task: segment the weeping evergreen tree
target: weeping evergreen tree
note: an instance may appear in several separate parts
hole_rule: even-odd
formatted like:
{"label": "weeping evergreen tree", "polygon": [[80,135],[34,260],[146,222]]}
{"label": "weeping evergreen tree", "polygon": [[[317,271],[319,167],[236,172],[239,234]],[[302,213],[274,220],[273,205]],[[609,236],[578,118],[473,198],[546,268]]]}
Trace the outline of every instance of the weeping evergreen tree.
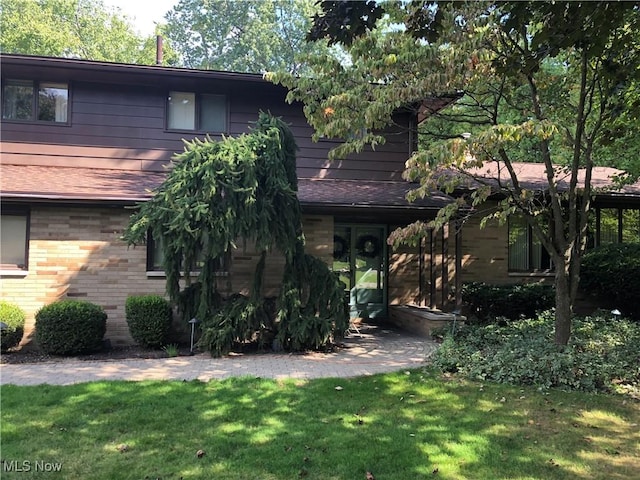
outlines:
{"label": "weeping evergreen tree", "polygon": [[[187,142],[184,152],[174,157],[173,167],[164,183],[156,190],[151,200],[141,205],[131,218],[123,238],[131,245],[143,243],[149,231],[163,250],[168,294],[186,320],[195,315],[202,321],[201,344],[217,355],[228,352],[236,342],[259,339],[265,342],[276,338],[282,347],[292,350],[318,348],[328,343],[333,336],[343,334],[348,326],[344,305],[343,285],[324,262],[304,252],[300,205],[297,198],[296,145],[292,133],[282,120],[261,112],[250,133],[215,141],[209,138]],[[219,258],[236,248],[236,242],[253,243],[261,255],[256,267],[252,289],[248,298],[237,294],[224,301],[219,291],[215,273]],[[275,249],[282,253],[285,259],[282,287],[273,313],[263,298],[262,284],[267,253]]]}

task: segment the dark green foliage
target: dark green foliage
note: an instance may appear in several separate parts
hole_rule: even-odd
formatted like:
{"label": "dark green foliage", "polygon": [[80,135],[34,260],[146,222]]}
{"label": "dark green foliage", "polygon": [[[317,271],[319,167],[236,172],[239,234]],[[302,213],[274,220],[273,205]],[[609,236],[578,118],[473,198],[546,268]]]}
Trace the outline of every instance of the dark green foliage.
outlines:
{"label": "dark green foliage", "polygon": [[[203,321],[203,339],[201,344],[211,348],[213,354],[218,355],[230,349],[234,342],[247,341],[262,328],[262,280],[267,252],[276,249],[285,256],[283,294],[278,302],[278,317],[285,328],[303,314],[318,317],[313,323],[327,323],[320,328],[321,332],[339,330],[346,321],[343,308],[338,309],[336,299],[342,296],[342,286],[335,280],[329,280],[331,273],[327,265],[315,263],[305,256],[300,207],[297,196],[296,153],[297,148],[292,132],[280,119],[261,113],[250,133],[217,141],[209,139],[187,142],[185,151],[174,159],[174,168],[149,202],[141,205],[139,211],[133,215],[123,238],[131,244],[144,242],[148,229],[163,243],[167,288],[171,301],[177,304],[184,320],[195,317]],[[257,264],[249,299],[233,301],[222,306],[229,318],[222,318],[219,313],[220,299],[215,272],[216,259],[235,249],[238,241],[253,242],[261,257]],[[289,334],[283,334],[283,346],[298,349],[328,341],[328,337],[323,333],[307,340],[292,341]],[[313,291],[313,302],[306,301],[312,284],[320,287]],[[185,289],[180,291],[182,271],[185,275]],[[196,275],[196,258],[200,266],[195,282],[192,277]]]}
{"label": "dark green foliage", "polygon": [[186,143],[185,152],[175,157],[172,171],[150,201],[142,204],[139,211],[133,215],[124,237],[130,244],[143,243],[150,228],[154,237],[162,239],[167,277],[167,289],[172,301],[176,301],[180,293],[179,279],[184,269],[188,288],[198,256],[202,251],[203,267],[197,275],[201,285],[197,313],[200,318],[210,315],[214,309],[210,305],[213,292],[217,292],[216,277],[206,264],[235,248],[235,242],[239,240],[254,241],[257,252],[275,247],[289,258],[301,236],[300,209],[297,197],[297,180],[295,166],[296,145],[290,130],[280,119],[261,113],[251,133],[218,141],[197,139]]}
{"label": "dark green foliage", "polygon": [[273,319],[269,315],[265,300],[261,299],[256,300],[242,295],[236,294],[229,298],[215,315],[204,321],[202,327],[202,335],[198,343],[202,347],[206,348],[214,356],[219,356],[228,353],[235,345],[254,340],[262,347],[268,340],[273,338]]}
{"label": "dark green foliage", "polygon": [[348,321],[345,313],[343,287],[337,276],[319,259],[310,255],[303,255],[301,266],[287,266],[281,292],[277,299],[248,297],[237,294],[229,298],[217,313],[204,321],[202,327],[202,334],[199,345],[207,349],[215,356],[226,354],[236,345],[250,341],[254,342],[261,348],[272,346],[292,351],[323,348],[333,338],[342,337],[347,329]]}
{"label": "dark green foliage", "polygon": [[22,339],[24,333],[25,315],[24,311],[18,306],[6,301],[0,301],[0,321],[5,323],[8,328],[0,333],[1,351],[5,351],[8,349],[18,345]]}
{"label": "dark green foliage", "polygon": [[626,316],[640,320],[640,243],[631,243],[627,244],[609,244],[598,247],[586,254],[583,260],[581,272],[580,286],[586,293],[596,296],[604,308],[617,308]]}
{"label": "dark green foliage", "polygon": [[433,358],[434,365],[444,371],[461,373],[471,378],[523,385],[535,385],[542,388],[557,387],[588,391],[611,391],[625,386],[636,389],[640,387],[640,325],[626,320],[614,320],[607,316],[579,318],[574,320],[575,327],[572,339],[566,347],[557,346],[550,341],[553,337],[553,314],[546,313],[535,319],[529,319],[500,326],[495,324],[482,326],[470,325],[447,337]]}
{"label": "dark green foliage", "polygon": [[537,313],[552,308],[555,303],[554,288],[550,285],[538,283],[510,285],[491,285],[480,282],[472,282],[462,285],[462,302],[469,307],[471,316],[476,316],[481,323],[500,317],[512,320],[534,317]]}
{"label": "dark green foliage", "polygon": [[35,319],[36,341],[46,353],[58,355],[68,355],[95,352],[102,348],[102,342],[106,329],[107,315],[101,306],[89,302],[73,300],[62,300],[43,307],[36,314]]}
{"label": "dark green foliage", "polygon": [[344,286],[340,281],[337,274],[331,271],[323,261],[310,255],[304,255],[300,260],[300,265],[293,265],[285,271],[282,289],[278,301],[279,310],[277,315],[278,339],[283,347],[292,350],[317,349],[327,344],[332,336],[335,338],[343,336],[348,327],[348,322],[345,310]]}
{"label": "dark green foliage", "polygon": [[133,339],[140,345],[146,348],[161,348],[166,342],[170,328],[172,319],[172,315],[170,305],[163,297],[156,295],[144,295],[142,296],[131,296],[127,298],[125,306],[125,314],[130,333]]}

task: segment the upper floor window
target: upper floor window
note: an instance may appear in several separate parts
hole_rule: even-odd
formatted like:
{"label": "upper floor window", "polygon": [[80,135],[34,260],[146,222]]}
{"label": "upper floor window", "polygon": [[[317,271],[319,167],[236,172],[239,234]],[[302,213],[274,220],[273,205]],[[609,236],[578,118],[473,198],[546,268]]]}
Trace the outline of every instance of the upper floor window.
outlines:
{"label": "upper floor window", "polygon": [[42,82],[27,80],[8,79],[3,83],[2,94],[2,119],[9,120],[40,121],[46,122],[67,123],[68,119],[68,87],[67,83],[47,82]]}
{"label": "upper floor window", "polygon": [[3,209],[0,218],[0,268],[3,270],[27,270],[28,266],[28,243],[29,221],[29,214],[27,210],[21,210]]}
{"label": "upper floor window", "polygon": [[205,132],[222,133],[227,131],[227,100],[224,95],[198,94],[191,92],[185,92],[171,91],[168,96],[167,111],[167,129],[201,131]]}
{"label": "upper floor window", "polygon": [[508,221],[508,270],[514,272],[532,272],[553,270],[553,265],[550,256],[539,240],[534,237],[533,232],[531,228],[523,217],[515,215],[511,215]]}

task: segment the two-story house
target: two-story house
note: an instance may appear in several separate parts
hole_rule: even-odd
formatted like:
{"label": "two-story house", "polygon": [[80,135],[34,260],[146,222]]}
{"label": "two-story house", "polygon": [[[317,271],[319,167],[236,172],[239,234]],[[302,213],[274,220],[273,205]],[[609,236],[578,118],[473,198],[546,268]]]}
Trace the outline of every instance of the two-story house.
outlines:
{"label": "two-story house", "polygon": [[[22,307],[28,314],[25,339],[28,343],[37,309],[61,298],[83,299],[100,304],[108,314],[107,336],[114,344],[131,342],[123,310],[128,295],[166,292],[159,251],[151,241],[147,246],[128,247],[120,238],[135,205],[150,198],[151,191],[164,180],[171,157],[183,149],[182,138],[234,136],[247,131],[261,110],[270,112],[290,124],[298,145],[297,169],[307,251],[325,260],[343,279],[352,316],[386,317],[392,305],[416,304],[439,308],[449,305],[453,288],[463,280],[496,283],[547,280],[553,278],[548,256],[523,223],[514,217],[506,224],[479,229],[479,219],[472,218],[461,228],[448,227],[428,234],[418,247],[392,250],[385,241],[390,230],[417,220],[429,220],[452,199],[440,192],[411,204],[404,198],[411,185],[402,179],[405,162],[417,145],[412,133],[419,118],[408,112],[398,114],[397,123],[403,127],[389,133],[387,143],[344,160],[329,162],[328,153],[339,141],[324,139],[314,143],[300,104],[285,103],[286,90],[263,79],[261,75],[120,64],[69,59],[2,54],[2,137],[0,145],[1,254],[0,259],[1,297]],[[640,241],[640,182],[621,190],[594,196],[593,243]],[[226,293],[247,292],[258,254],[249,246],[236,249],[222,268]],[[265,288],[270,295],[278,292],[282,259],[276,254],[269,256]],[[522,178],[533,188],[546,186],[542,164],[521,164]],[[594,169],[594,183],[604,186],[615,173],[613,169]],[[453,99],[423,99],[428,108],[440,109]]]}
{"label": "two-story house", "polygon": [[[303,211],[307,251],[320,257],[340,273],[354,316],[385,316],[388,305],[415,302],[439,307],[448,300],[448,286],[453,277],[453,252],[446,232],[432,235],[420,248],[390,252],[385,239],[392,228],[420,219],[428,220],[451,199],[441,194],[410,204],[404,199],[410,185],[401,178],[405,162],[415,145],[410,133],[415,118],[408,114],[398,117],[409,128],[390,133],[387,144],[342,161],[328,162],[328,151],[338,143],[330,140],[311,141],[312,130],[306,121],[300,104],[285,103],[286,90],[263,79],[261,75],[134,65],[18,55],[2,55],[1,215],[1,260],[2,298],[18,304],[28,313],[26,341],[33,326],[33,316],[40,307],[62,298],[84,299],[102,305],[109,316],[107,336],[113,342],[130,342],[124,314],[125,299],[132,294],[165,293],[164,275],[160,268],[159,250],[152,245],[130,248],[119,238],[136,204],[150,198],[151,190],[162,182],[171,156],[183,149],[182,140],[210,135],[213,139],[245,133],[262,109],[280,117],[290,125],[298,145],[299,198]],[[257,256],[250,246],[233,251],[223,271],[227,293],[247,291]],[[278,289],[280,258],[273,254],[267,269],[266,290],[273,293]]]}

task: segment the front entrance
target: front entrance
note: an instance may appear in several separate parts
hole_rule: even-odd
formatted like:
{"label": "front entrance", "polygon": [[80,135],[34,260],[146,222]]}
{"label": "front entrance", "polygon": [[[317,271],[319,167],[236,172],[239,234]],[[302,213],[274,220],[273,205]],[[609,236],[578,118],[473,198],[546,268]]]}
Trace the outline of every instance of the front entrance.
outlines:
{"label": "front entrance", "polygon": [[376,225],[336,224],[334,228],[334,252],[333,271],[338,273],[342,282],[346,285],[345,294],[348,300],[350,316],[354,318],[368,318],[385,317],[387,313],[386,269],[387,249],[386,243],[387,231],[385,226]]}

